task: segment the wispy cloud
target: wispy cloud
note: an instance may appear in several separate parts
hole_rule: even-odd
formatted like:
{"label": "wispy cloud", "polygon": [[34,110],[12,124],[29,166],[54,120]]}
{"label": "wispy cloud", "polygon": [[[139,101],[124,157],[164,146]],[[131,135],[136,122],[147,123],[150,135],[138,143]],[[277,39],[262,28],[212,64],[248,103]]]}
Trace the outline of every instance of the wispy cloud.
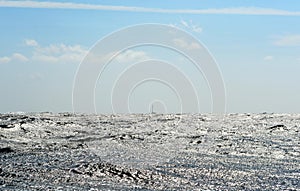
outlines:
{"label": "wispy cloud", "polygon": [[14,60],[22,62],[26,62],[30,60],[25,56],[19,53],[15,53],[13,54],[11,59]]}
{"label": "wispy cloud", "polygon": [[181,18],[180,24],[182,27],[182,28],[193,31],[193,32],[200,33],[202,32],[202,28],[198,25],[194,24],[192,20],[188,21],[182,20]]}
{"label": "wispy cloud", "polygon": [[15,53],[10,56],[8,56],[0,57],[0,63],[4,64],[2,63],[18,62],[26,62],[30,60],[25,56],[19,53]]}
{"label": "wispy cloud", "polygon": [[263,59],[266,61],[270,61],[274,59],[274,57],[269,55],[267,57],[266,55]]}
{"label": "wispy cloud", "polygon": [[172,40],[174,41],[173,42],[175,46],[179,46],[180,47],[188,50],[192,50],[201,49],[201,46],[198,44],[194,42],[188,42],[184,39],[180,38],[176,38]]}
{"label": "wispy cloud", "polygon": [[30,39],[26,39],[25,41],[24,39],[24,43],[29,49],[30,47],[31,55],[26,56],[22,54],[18,53],[15,53],[10,56],[8,56],[0,57],[0,64],[14,62],[27,62],[29,61],[45,63],[80,63],[88,51],[88,49],[80,45],[67,45],[62,43],[60,44],[51,44],[47,46],[41,46],[36,40]]}
{"label": "wispy cloud", "polygon": [[0,57],[0,64],[2,64],[10,62],[11,59],[9,57],[5,56],[6,57]]}
{"label": "wispy cloud", "polygon": [[281,46],[300,46],[300,35],[287,35],[283,36],[277,37],[275,41],[274,40],[274,45]]}
{"label": "wispy cloud", "polygon": [[0,1],[0,7],[5,7],[28,8],[37,8],[60,9],[70,9],[93,10],[99,10],[122,11],[137,12],[160,13],[168,13],[173,14],[171,13],[190,14],[226,14],[249,15],[272,15],[293,16],[300,16],[300,12],[276,9],[255,7],[244,7],[230,8],[208,9],[172,9],[150,8],[143,7],[123,6],[115,6],[107,5],[91,4],[63,2],[53,2],[43,1],[45,2],[37,1]]}
{"label": "wispy cloud", "polygon": [[24,41],[25,45],[34,47],[37,46],[38,46],[38,45],[37,41],[36,41],[32,39],[25,39]]}
{"label": "wispy cloud", "polygon": [[87,53],[87,49],[79,45],[66,45],[62,43],[60,44],[51,44],[47,46],[41,47],[43,46],[35,46],[33,53],[32,60],[35,61],[46,63],[80,63],[84,57]]}
{"label": "wispy cloud", "polygon": [[143,51],[128,50],[120,54],[116,57],[116,61],[120,62],[121,63],[138,62],[146,60],[150,58],[147,54],[147,53]]}

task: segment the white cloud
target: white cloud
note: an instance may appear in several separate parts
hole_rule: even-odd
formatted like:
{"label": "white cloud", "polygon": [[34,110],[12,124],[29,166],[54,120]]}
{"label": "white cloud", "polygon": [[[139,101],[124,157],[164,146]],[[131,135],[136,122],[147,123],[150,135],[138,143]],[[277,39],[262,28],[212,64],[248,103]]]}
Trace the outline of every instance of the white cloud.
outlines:
{"label": "white cloud", "polygon": [[286,36],[277,37],[277,38],[274,42],[275,45],[280,46],[300,46],[300,35],[284,35]]}
{"label": "white cloud", "polygon": [[57,57],[51,56],[40,54],[34,53],[33,57],[31,58],[35,61],[36,61],[44,63],[57,63],[59,59]]}
{"label": "white cloud", "polygon": [[79,45],[75,45],[71,46],[72,45],[66,45],[62,43],[63,44],[53,44],[44,47],[40,46],[35,47],[32,58],[33,61],[43,62],[50,63],[80,63],[88,51],[87,49]]}
{"label": "white cloud", "polygon": [[186,21],[182,20],[179,22],[185,27],[189,27],[188,23]]}
{"label": "white cloud", "polygon": [[202,32],[202,28],[197,26],[193,26],[192,30],[195,32],[199,33]]}
{"label": "white cloud", "polygon": [[23,55],[19,53],[14,53],[11,58],[13,60],[15,60],[21,62],[25,62],[29,61],[29,59]]}
{"label": "white cloud", "polygon": [[191,19],[189,22],[181,19],[180,24],[182,26],[178,26],[184,29],[186,29],[197,33],[201,33],[202,32],[202,28],[199,26],[193,23],[193,22]]}
{"label": "white cloud", "polygon": [[147,53],[143,51],[127,50],[126,51],[120,54],[115,58],[116,60],[117,61],[123,63],[136,62],[145,61],[143,60],[148,60],[149,58],[150,57],[146,54]]}
{"label": "white cloud", "polygon": [[26,62],[30,60],[25,56],[19,53],[14,53],[14,54],[10,56],[0,57],[0,63],[4,63],[17,62]]}
{"label": "white cloud", "polygon": [[242,7],[230,8],[208,9],[172,9],[150,8],[143,7],[123,6],[102,5],[96,4],[73,3],[65,2],[57,2],[43,1],[45,2],[37,1],[26,1],[0,1],[0,7],[7,7],[30,8],[37,8],[60,9],[70,9],[93,10],[102,10],[121,11],[138,12],[161,13],[167,13],[190,14],[225,14],[248,15],[269,15],[292,16],[300,16],[300,11],[290,11],[278,9],[265,8],[255,7]]}
{"label": "white cloud", "polygon": [[200,49],[201,47],[198,43],[194,42],[188,42],[185,40],[181,38],[175,38],[177,39],[173,39],[173,42],[175,46],[178,46],[185,49],[190,50]]}
{"label": "white cloud", "polygon": [[38,46],[38,45],[37,41],[36,41],[32,39],[26,39],[25,41],[25,45],[34,47]]}
{"label": "white cloud", "polygon": [[264,59],[266,61],[270,61],[274,59],[274,57],[269,55],[270,56],[265,56]]}
{"label": "white cloud", "polygon": [[4,57],[0,57],[0,64],[7,63],[11,61],[11,58],[10,58],[6,56]]}
{"label": "white cloud", "polygon": [[144,61],[151,59],[151,58],[147,53],[147,52],[139,50],[128,49],[128,50],[123,51],[121,52],[117,51],[113,51],[105,53],[97,52],[92,51],[87,54],[89,55],[85,58],[87,62],[92,63],[98,64],[101,63],[108,63],[109,61],[116,62],[120,64],[132,64]]}
{"label": "white cloud", "polygon": [[87,49],[79,45],[66,45],[62,43],[60,44],[51,44],[47,46],[42,46],[38,44],[38,42],[32,39],[28,40],[28,39],[24,41],[25,45],[26,45],[32,48],[32,56],[27,57],[19,53],[15,53],[10,56],[0,57],[0,63],[19,62],[28,62],[29,60],[37,62],[48,63],[80,63],[87,53],[88,51]]}

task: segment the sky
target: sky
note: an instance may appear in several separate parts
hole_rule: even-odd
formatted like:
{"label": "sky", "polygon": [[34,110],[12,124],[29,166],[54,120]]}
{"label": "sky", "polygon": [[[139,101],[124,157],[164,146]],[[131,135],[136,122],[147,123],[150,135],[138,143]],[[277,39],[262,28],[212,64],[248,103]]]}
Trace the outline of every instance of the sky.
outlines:
{"label": "sky", "polygon": [[[178,28],[199,41],[211,55],[217,65],[224,83],[226,98],[225,113],[256,113],[265,112],[288,113],[300,113],[300,107],[300,53],[300,2],[291,0],[282,1],[276,0],[229,0],[223,1],[211,0],[169,0],[161,1],[157,0],[149,1],[132,0],[124,1],[118,0],[108,1],[104,0],[84,1],[80,0],[40,1],[10,1],[0,0],[0,112],[39,112],[43,111],[58,112],[74,112],[74,84],[78,73],[86,57],[102,39],[124,28],[149,23],[155,23]],[[191,62],[177,52],[163,47],[145,45],[138,47],[132,47],[120,53],[95,84],[94,105],[98,113],[106,113],[119,112],[112,109],[113,101],[110,90],[119,87],[112,76],[117,76],[126,81],[120,74],[126,74],[126,68],[144,60],[154,59],[163,60],[180,69],[194,86],[199,102],[199,112],[212,112],[213,104],[211,88],[205,75],[193,68]],[[177,98],[176,88],[182,90],[182,86],[169,86],[157,80],[141,82],[136,82],[136,86],[131,88],[131,95],[119,93],[117,97],[126,97],[131,112],[149,112],[149,106],[154,105],[158,112],[194,112],[191,106],[182,111],[180,99],[187,100],[193,96]],[[187,48],[192,50],[193,46],[182,41],[176,41]],[[169,69],[165,69],[164,74],[171,75]],[[151,64],[159,67],[155,71],[164,71],[157,65]],[[138,36],[127,36],[134,39]],[[152,35],[145,31],[144,35]]]}

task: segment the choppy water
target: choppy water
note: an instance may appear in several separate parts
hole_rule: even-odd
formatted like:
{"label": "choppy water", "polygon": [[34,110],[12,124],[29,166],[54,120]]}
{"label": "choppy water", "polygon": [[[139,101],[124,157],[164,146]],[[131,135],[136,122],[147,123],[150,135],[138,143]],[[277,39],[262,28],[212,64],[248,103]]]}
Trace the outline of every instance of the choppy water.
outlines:
{"label": "choppy water", "polygon": [[300,190],[300,114],[234,114],[222,116],[197,114],[172,114],[168,115],[152,114],[108,115],[75,115],[67,113],[58,114],[47,113],[17,114],[0,114],[0,190],[43,190],[47,189],[62,190]]}

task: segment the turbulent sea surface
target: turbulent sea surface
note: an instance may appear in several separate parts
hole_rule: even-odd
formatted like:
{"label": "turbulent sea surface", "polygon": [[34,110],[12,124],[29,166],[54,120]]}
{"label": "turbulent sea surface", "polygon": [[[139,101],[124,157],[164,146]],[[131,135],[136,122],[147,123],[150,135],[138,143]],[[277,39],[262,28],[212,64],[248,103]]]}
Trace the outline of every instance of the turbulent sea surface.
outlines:
{"label": "turbulent sea surface", "polygon": [[0,190],[300,190],[300,114],[229,114],[224,116],[197,114],[139,114],[117,115],[77,115],[66,113],[57,114],[47,113],[16,113],[12,114],[0,114]]}

